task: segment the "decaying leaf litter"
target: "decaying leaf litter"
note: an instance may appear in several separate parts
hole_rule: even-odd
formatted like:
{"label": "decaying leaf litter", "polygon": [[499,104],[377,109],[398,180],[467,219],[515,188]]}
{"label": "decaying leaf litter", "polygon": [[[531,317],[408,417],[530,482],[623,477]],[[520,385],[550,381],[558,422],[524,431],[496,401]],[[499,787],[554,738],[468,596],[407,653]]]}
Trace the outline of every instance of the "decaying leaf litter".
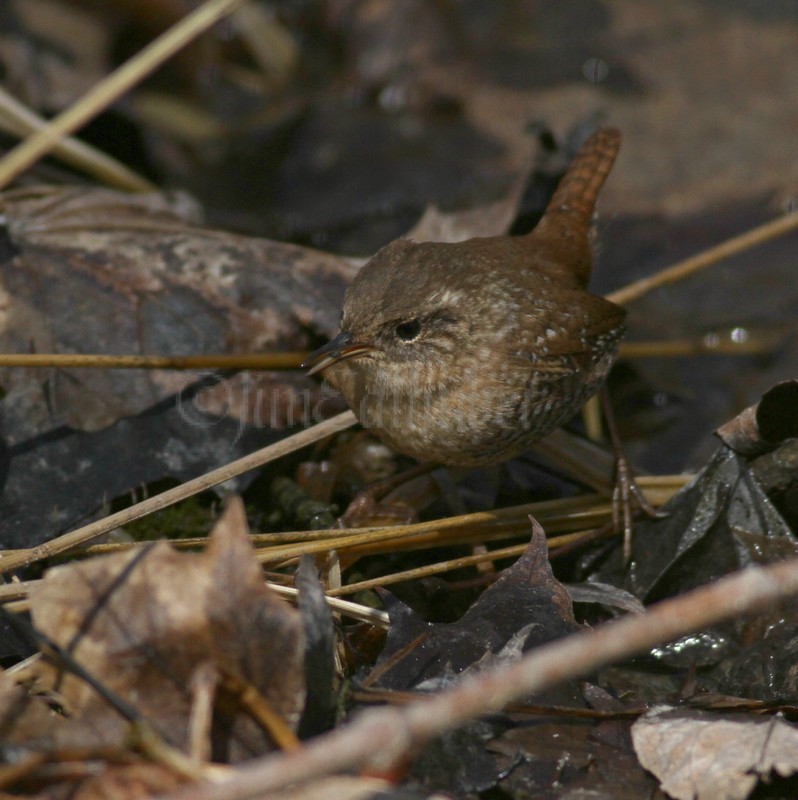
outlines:
{"label": "decaying leaf litter", "polygon": [[[635,608],[634,593],[647,602],[674,597],[743,565],[784,561],[795,550],[793,385],[774,388],[761,407],[767,432],[752,453],[733,441],[710,458],[709,431],[791,372],[789,238],[755,251],[767,277],[742,263],[724,265],[629,305],[641,338],[677,340],[703,353],[736,348],[746,356],[691,359],[636,362],[622,385],[629,453],[661,476],[689,465],[699,476],[671,504],[669,518],[637,525],[635,570],[624,570],[608,528],[609,504],[530,460],[511,464],[501,474],[446,478],[437,507],[423,508],[441,488],[423,476],[382,503],[351,510],[346,519],[370,527],[357,534],[325,530],[357,489],[397,469],[403,461],[365,436],[323,445],[225,489],[244,492],[256,555],[271,582],[288,584],[302,552],[315,553],[324,585],[333,595],[386,581],[394,595],[381,595],[391,623],[386,643],[373,625],[330,616],[317,601],[302,610],[307,647],[289,608],[250,584],[258,568],[241,547],[247,524],[235,501],[218,521],[211,558],[123,541],[90,545],[38,582],[41,560],[0,592],[16,615],[30,610],[46,658],[3,674],[3,739],[11,742],[1,780],[17,792],[159,793],[200,777],[229,782],[188,787],[193,796],[255,796],[270,783],[259,772],[219,767],[281,747],[293,752],[282,761],[324,774],[311,739],[305,763],[291,727],[307,738],[343,721],[334,711],[342,675],[354,676],[348,711],[367,703],[405,704],[411,692],[444,697],[448,687],[514,663],[541,642]],[[693,105],[680,140],[701,165],[701,149],[728,145],[722,132],[734,122],[707,78],[686,90],[651,92],[652,69],[664,87],[686,85],[655,36],[646,52],[633,48],[634,34],[657,32],[665,14],[657,5],[613,2],[569,38],[552,11],[493,18],[512,58],[485,59],[480,80],[463,86],[469,51],[450,35],[450,18],[386,5],[373,17],[354,4],[327,4],[313,21],[340,35],[362,98],[349,115],[334,92],[316,104],[293,72],[299,50],[285,47],[282,62],[252,58],[267,77],[255,98],[271,111],[262,125],[225,126],[233,158],[218,171],[193,169],[222,139],[217,125],[187,145],[187,128],[159,126],[150,154],[169,183],[192,189],[213,228],[204,227],[194,202],[164,195],[135,198],[73,183],[57,165],[42,175],[63,187],[16,189],[6,194],[4,290],[8,293],[4,351],[176,354],[307,349],[334,334],[341,295],[359,262],[332,252],[369,254],[380,243],[409,229],[428,202],[494,208],[492,215],[447,214],[414,235],[479,235],[505,229],[514,216],[532,220],[567,159],[568,147],[544,159],[540,150],[517,215],[518,178],[528,167],[533,138],[517,120],[533,103],[554,130],[565,131],[578,117],[569,108],[610,109],[613,122],[642,132],[629,157],[643,181],[624,181],[627,203],[610,193],[601,219],[599,281],[614,287],[774,215],[761,193],[786,196],[795,160],[778,148],[777,167],[761,166],[750,180],[738,156],[710,177],[702,165],[680,183],[666,166],[675,148],[644,148],[644,130],[660,132],[662,109]],[[643,796],[658,785],[675,797],[748,796],[760,777],[776,796],[788,796],[791,764],[774,740],[789,742],[794,699],[791,602],[786,599],[753,617],[729,612],[652,649],[642,660],[615,664],[627,651],[574,675],[588,681],[554,686],[429,742],[423,725],[407,728],[420,748],[408,770],[403,748],[361,746],[356,764],[415,791],[474,796],[499,789],[513,796]],[[286,423],[318,420],[342,410],[333,394],[296,373],[239,375],[13,369],[4,376],[3,427],[7,456],[3,541],[8,552],[49,541],[143,483],[149,493],[279,438]],[[715,44],[730,84],[739,65],[729,55],[741,30],[758,34],[764,54],[785,53],[782,28],[771,21],[678,6],[670,13],[688,32],[668,49]],[[147,129],[202,69],[202,57],[186,50],[170,86],[154,80],[120,106],[128,121]],[[699,735],[718,777],[709,783],[699,762],[654,761],[642,751],[645,729],[675,749]],[[285,627],[279,662],[294,682],[252,673],[269,663],[246,602],[283,610],[265,619],[267,643]],[[240,190],[240,176],[293,127],[293,150],[249,193]],[[414,126],[427,143],[414,184],[390,169],[357,169],[375,158],[397,165]],[[48,627],[46,597],[71,574],[74,627]],[[314,148],[355,131],[372,144],[357,156],[314,160]],[[211,55],[242,101],[251,85],[233,53],[212,42]],[[741,725],[757,755],[725,762],[726,725]],[[0,41],[0,57],[25,46],[63,81],[65,63],[46,59],[23,34]],[[261,35],[290,44],[297,19],[288,13],[270,26],[255,12]],[[525,23],[569,43],[557,57],[519,35]],[[12,664],[31,646],[17,625],[2,637]],[[359,201],[328,200],[322,190],[337,173]],[[492,44],[464,11],[465,40],[490,55]],[[548,569],[530,512],[550,537],[552,563],[573,599]],[[640,480],[663,503],[685,480]],[[599,467],[581,476],[592,489],[608,489],[610,472]],[[180,533],[201,537],[221,512],[200,496],[206,527]],[[578,74],[564,63],[598,51],[607,56]],[[300,246],[220,231],[219,227],[294,239]],[[203,644],[202,624],[219,633],[219,659]],[[80,92],[66,98],[50,93],[40,110],[65,108]],[[143,19],[130,9],[127,24],[162,27],[173,19]],[[133,707],[129,718],[109,709],[107,693]],[[274,492],[274,477],[295,479],[297,491]],[[598,543],[575,550],[574,538],[588,528]],[[462,162],[482,176],[465,191]],[[346,787],[352,794],[376,792],[374,780]],[[315,579],[306,563],[303,591],[311,597]],[[503,546],[502,560],[472,548]],[[660,706],[687,704],[701,711],[662,711]],[[425,43],[413,51],[401,46],[410,35]],[[146,602],[128,599],[144,581]],[[203,123],[221,110],[208,103]],[[769,750],[755,743],[765,727]],[[197,577],[200,562],[216,576]],[[786,714],[783,732],[771,714]],[[26,83],[17,67],[14,89]],[[122,736],[108,748],[109,730]]]}

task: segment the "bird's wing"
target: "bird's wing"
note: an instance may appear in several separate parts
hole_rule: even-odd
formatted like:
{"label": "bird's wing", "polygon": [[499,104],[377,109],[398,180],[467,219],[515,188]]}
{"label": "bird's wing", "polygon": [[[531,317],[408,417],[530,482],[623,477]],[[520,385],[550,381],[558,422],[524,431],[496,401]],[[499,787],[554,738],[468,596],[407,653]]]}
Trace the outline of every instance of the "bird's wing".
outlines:
{"label": "bird's wing", "polygon": [[601,297],[575,289],[572,298],[560,297],[566,301],[558,305],[558,311],[541,316],[541,321],[527,343],[526,356],[533,362],[535,371],[554,375],[571,373],[576,369],[588,370],[608,352],[612,351],[625,332],[624,321],[626,310]]}

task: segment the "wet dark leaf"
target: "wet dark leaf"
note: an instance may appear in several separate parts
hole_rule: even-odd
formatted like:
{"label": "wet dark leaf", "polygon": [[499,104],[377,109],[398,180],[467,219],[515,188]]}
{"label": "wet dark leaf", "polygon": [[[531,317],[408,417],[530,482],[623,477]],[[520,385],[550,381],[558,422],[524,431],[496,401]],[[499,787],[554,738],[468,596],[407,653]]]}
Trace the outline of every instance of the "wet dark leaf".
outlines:
{"label": "wet dark leaf", "polygon": [[798,695],[798,676],[794,665],[798,662],[798,640],[795,634],[798,627],[798,603],[785,602],[749,619],[741,620],[730,630],[726,631],[724,646],[714,648],[709,661],[713,666],[702,674],[698,682],[698,688],[768,702],[793,703]]}
{"label": "wet dark leaf", "polygon": [[567,584],[566,587],[573,603],[582,603],[600,604],[613,608],[617,608],[630,613],[639,613],[644,611],[644,606],[635,596],[624,590],[614,586],[597,582],[586,582],[579,584]]}
{"label": "wet dark leaf", "polygon": [[[668,516],[660,520],[645,519],[635,524],[632,564],[628,577],[629,587],[638,597],[648,602],[685,591],[752,563],[766,563],[798,552],[798,542],[772,504],[752,476],[744,460],[726,448],[722,448],[692,482],[677,494],[664,508]],[[614,562],[595,576],[615,574],[617,582],[620,555],[616,553]]]}
{"label": "wet dark leaf", "polygon": [[[441,120],[432,115],[414,114],[395,116],[373,108],[353,108],[342,101],[321,104],[305,120],[295,136],[291,153],[281,166],[276,181],[281,236],[367,256],[411,227],[431,202],[449,201],[449,205],[466,206],[476,194],[481,204],[504,193],[513,176],[501,167],[502,144],[476,129],[461,113]],[[485,165],[482,179],[462,170],[462,159]],[[331,140],[339,144],[326,149],[323,160],[313,156]]]}
{"label": "wet dark leaf", "polygon": [[[62,428],[20,443],[12,448],[8,480],[0,500],[0,545],[10,548],[28,548],[53,537],[84,521],[99,510],[107,499],[122,496],[131,490],[166,478],[186,480],[241,456],[273,441],[282,434],[275,431],[244,426],[232,419],[205,414],[195,406],[195,400],[188,391],[180,398],[163,403],[145,413],[123,419],[100,432],[83,432]],[[252,477],[247,474],[235,480],[225,491],[244,487]]]}
{"label": "wet dark leaf", "polygon": [[[517,658],[520,653],[580,629],[573,617],[570,598],[567,591],[551,574],[544,534],[538,529],[523,556],[513,565],[505,570],[456,623],[426,623],[411,610],[394,599],[388,603],[391,625],[385,648],[377,663],[378,671],[381,664],[399,658],[380,678],[380,685],[390,689],[429,688],[444,685],[462,672],[488,666],[492,660]],[[554,705],[581,704],[577,690],[571,685],[536,700]]]}
{"label": "wet dark leaf", "polygon": [[[426,623],[408,607],[391,598],[388,603],[391,624],[386,644],[375,669],[381,686],[392,689],[442,690],[458,680],[459,676],[488,668],[503,661],[517,659],[524,651],[569,634],[581,628],[574,620],[568,591],[552,576],[544,532],[535,523],[532,539],[525,553],[490,586],[456,623]],[[516,722],[500,715],[471,723],[440,738],[426,747],[422,756],[413,762],[412,776],[426,787],[443,790],[460,796],[494,788],[515,766],[520,757],[510,765],[492,751],[492,742]],[[533,702],[546,705],[585,707],[578,685],[571,683],[533,697]]]}
{"label": "wet dark leaf", "polygon": [[299,592],[298,605],[303,624],[305,644],[304,667],[307,689],[307,696],[299,730],[300,737],[305,738],[316,735],[332,728],[335,720],[335,696],[334,692],[335,666],[334,656],[335,638],[334,624],[312,556],[306,555],[301,558],[295,579],[295,585]]}
{"label": "wet dark leaf", "polygon": [[491,749],[503,755],[502,763],[513,766],[498,787],[517,800],[537,800],[541,798],[565,798],[588,797],[597,800],[637,800],[651,795],[656,783],[639,764],[628,739],[628,723],[610,723],[622,725],[623,737],[608,740],[593,723],[535,721],[506,732],[490,745]]}
{"label": "wet dark leaf", "polygon": [[477,720],[446,734],[429,744],[414,762],[411,771],[411,776],[428,788],[446,792],[458,796],[462,796],[486,791],[496,786],[508,769],[491,751],[489,743],[511,726],[509,720]]}
{"label": "wet dark leaf", "polygon": [[[103,190],[42,189],[8,193],[2,197],[8,257],[0,266],[0,284],[4,297],[0,326],[0,350],[7,352],[71,352],[189,354],[306,348],[316,335],[326,338],[336,329],[341,296],[353,268],[345,260],[297,247],[200,229],[190,224],[192,205],[161,195],[135,197]],[[320,418],[329,391],[298,373],[247,373],[225,379],[195,372],[34,369],[0,369],[2,427],[9,445],[9,481],[3,496],[0,540],[5,547],[28,547],[64,531],[98,509],[99,505],[138,486],[167,478],[188,479],[273,439],[275,429]],[[30,503],[31,494],[48,501]]]}

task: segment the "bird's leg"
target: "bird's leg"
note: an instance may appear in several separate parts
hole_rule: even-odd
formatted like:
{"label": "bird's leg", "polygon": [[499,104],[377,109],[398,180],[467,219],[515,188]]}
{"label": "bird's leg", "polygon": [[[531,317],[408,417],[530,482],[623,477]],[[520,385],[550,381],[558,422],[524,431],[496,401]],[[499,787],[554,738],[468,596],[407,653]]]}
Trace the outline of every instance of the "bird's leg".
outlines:
{"label": "bird's leg", "polygon": [[615,478],[612,499],[612,516],[615,529],[623,532],[623,551],[624,563],[631,561],[634,505],[651,518],[665,518],[667,514],[655,508],[646,498],[636,481],[631,465],[624,453],[609,395],[605,386],[600,391],[603,413],[615,459]]}
{"label": "bird's leg", "polygon": [[336,525],[342,528],[358,527],[358,520],[377,517],[390,517],[405,523],[413,522],[416,518],[416,511],[410,504],[402,501],[389,504],[380,502],[390,493],[406,484],[433,471],[439,465],[426,462],[411,467],[385,479],[373,483],[358,492],[349,504],[346,510],[338,519]]}

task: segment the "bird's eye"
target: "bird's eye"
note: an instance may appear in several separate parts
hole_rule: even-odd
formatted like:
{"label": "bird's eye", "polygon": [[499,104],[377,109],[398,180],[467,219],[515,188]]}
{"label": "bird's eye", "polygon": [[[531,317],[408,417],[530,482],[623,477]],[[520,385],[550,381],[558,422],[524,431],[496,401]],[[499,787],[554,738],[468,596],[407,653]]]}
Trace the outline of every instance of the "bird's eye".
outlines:
{"label": "bird's eye", "polygon": [[421,331],[421,323],[417,318],[409,321],[401,323],[397,325],[395,331],[398,338],[406,342],[412,341],[418,337]]}

